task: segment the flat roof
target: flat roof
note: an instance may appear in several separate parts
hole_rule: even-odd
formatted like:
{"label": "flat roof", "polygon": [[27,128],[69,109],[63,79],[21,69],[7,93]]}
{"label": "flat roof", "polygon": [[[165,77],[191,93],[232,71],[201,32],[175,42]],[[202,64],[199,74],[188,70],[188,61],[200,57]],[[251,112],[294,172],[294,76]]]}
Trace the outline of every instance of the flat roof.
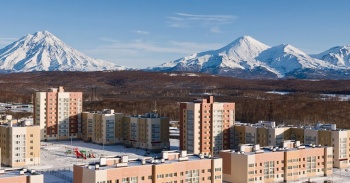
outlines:
{"label": "flat roof", "polygon": [[23,174],[20,174],[20,171],[22,170],[5,170],[5,172],[4,173],[0,173],[0,179],[5,178],[11,177],[24,176],[39,175],[41,174],[36,172],[30,173],[30,171],[23,172]]}
{"label": "flat roof", "polygon": [[[168,164],[186,162],[190,161],[209,160],[214,158],[212,158],[206,157],[202,158],[197,155],[190,154],[190,155],[185,156],[189,159],[179,161],[179,159],[168,160],[164,160],[164,162],[162,162],[162,159],[156,159],[149,157],[144,158],[146,159],[145,164],[142,165],[142,159],[129,159],[127,166],[125,166],[117,167],[116,165],[102,166],[100,164],[99,169],[99,170],[103,170],[119,168],[123,168],[139,166],[155,165]],[[92,166],[92,169],[95,169],[95,164],[86,164],[85,167],[88,168],[88,166]],[[218,159],[216,156],[214,159]],[[118,158],[120,157],[115,157]]]}
{"label": "flat roof", "polygon": [[223,150],[220,152],[229,152],[237,154],[248,155],[260,154],[265,153],[285,152],[289,151],[293,151],[304,150],[304,149],[309,150],[319,148],[327,148],[330,146],[319,146],[311,147],[307,145],[308,146],[304,146],[302,145],[298,147],[300,148],[286,148],[270,147],[261,147],[258,151],[246,152],[239,151],[231,150]]}

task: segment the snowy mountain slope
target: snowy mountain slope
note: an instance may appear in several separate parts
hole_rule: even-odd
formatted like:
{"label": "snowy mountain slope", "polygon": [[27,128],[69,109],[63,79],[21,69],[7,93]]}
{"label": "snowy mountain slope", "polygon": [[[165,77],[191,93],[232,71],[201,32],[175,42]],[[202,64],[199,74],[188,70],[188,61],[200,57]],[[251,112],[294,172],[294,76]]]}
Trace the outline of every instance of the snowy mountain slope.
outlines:
{"label": "snowy mountain slope", "polygon": [[39,31],[32,35],[30,33],[2,49],[0,49],[0,70],[3,70],[11,72],[19,72],[42,71],[53,71],[57,70],[62,71],[87,71],[110,70],[125,70],[126,68],[106,61],[94,59],[85,55],[78,51],[67,45],[48,31]]}
{"label": "snowy mountain slope", "polygon": [[313,57],[318,59],[323,60],[331,64],[341,67],[350,67],[350,45],[345,45],[347,46],[337,46],[323,52],[315,55],[310,55]]}
{"label": "snowy mountain slope", "polygon": [[289,44],[282,44],[277,46],[270,48],[262,52],[256,59],[266,63],[269,67],[274,69],[278,71],[280,75],[284,76],[286,74],[295,70],[306,69],[314,69],[321,70],[326,68],[328,69],[332,68],[334,70],[335,66],[324,61],[317,59],[311,57],[305,53]]}
{"label": "snowy mountain slope", "polygon": [[297,77],[308,78],[309,75],[314,78],[321,77],[325,78],[329,75],[338,78],[337,73],[340,77],[348,75],[350,68],[350,51],[349,46],[340,48],[336,47],[327,52],[322,53],[322,56],[312,57],[300,50],[290,45],[286,44],[270,47],[248,36],[243,36],[224,47],[217,50],[208,51],[197,53],[187,57],[165,63],[157,67],[152,68],[153,70],[174,71],[182,71],[201,72],[238,77],[248,78],[251,76],[255,78],[264,77],[272,78]]}
{"label": "snowy mountain slope", "polygon": [[177,60],[168,62],[154,68],[156,70],[168,70],[191,71],[199,71],[215,67],[235,69],[251,69],[257,66],[264,66],[264,64],[254,59],[257,55],[270,47],[248,36],[244,36],[237,39],[231,43],[224,47],[217,50],[214,50],[197,53],[191,55]]}

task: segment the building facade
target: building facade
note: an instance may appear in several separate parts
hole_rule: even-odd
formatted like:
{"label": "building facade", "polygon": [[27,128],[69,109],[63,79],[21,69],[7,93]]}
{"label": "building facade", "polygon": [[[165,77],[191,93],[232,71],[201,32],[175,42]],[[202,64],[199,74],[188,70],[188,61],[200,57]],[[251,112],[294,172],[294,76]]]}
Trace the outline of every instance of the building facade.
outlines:
{"label": "building facade", "polygon": [[127,146],[144,149],[158,151],[169,148],[170,144],[169,139],[169,118],[165,117],[161,117],[156,113],[146,113],[145,115],[129,116],[125,116],[121,113],[114,113],[114,110],[110,109],[106,109],[102,111],[93,113],[87,112],[82,113],[82,122],[83,140],[101,144],[112,144],[121,143]]}
{"label": "building facade", "polygon": [[284,142],[284,147],[280,148],[272,147],[268,147],[262,148],[258,145],[249,145],[241,144],[240,151],[222,150],[219,155],[223,160],[223,181],[232,182],[267,182],[265,183],[274,182],[287,182],[296,181],[302,178],[307,178],[317,176],[330,176],[333,172],[332,166],[333,158],[333,147],[316,147],[301,146],[299,142]]}
{"label": "building facade", "polygon": [[335,124],[317,124],[314,126],[305,126],[301,127],[287,126],[276,126],[274,122],[259,122],[255,124],[238,123],[233,127],[234,141],[234,146],[236,150],[240,144],[258,144],[261,146],[276,146],[281,147],[284,140],[291,140],[300,141],[301,144],[310,145],[317,145],[328,146],[333,147],[334,154],[333,166],[337,168],[344,168],[350,166],[350,130],[337,129]]}
{"label": "building facade", "polygon": [[0,125],[0,137],[1,159],[1,163],[7,166],[16,167],[23,167],[23,166],[40,164],[40,127],[38,126],[12,125],[12,122],[7,125]]}
{"label": "building facade", "polygon": [[82,139],[85,141],[91,142],[99,144],[112,144],[123,143],[123,139],[122,128],[124,114],[120,113],[114,113],[114,109],[104,109],[103,111],[93,112],[82,112]]}
{"label": "building facade", "polygon": [[0,169],[0,183],[44,183],[44,178],[43,174],[38,173],[34,171],[27,171],[26,169],[18,170],[10,170]]}
{"label": "building facade", "polygon": [[58,88],[52,88],[47,92],[36,92],[34,96],[34,124],[40,126],[41,132],[41,140],[57,140],[75,138],[81,138],[81,115],[83,103],[82,96],[82,92],[65,92],[62,86]]}
{"label": "building facade", "polygon": [[146,113],[145,115],[131,116],[125,116],[123,122],[123,142],[124,144],[132,147],[145,149],[158,151],[163,149],[167,149],[170,147],[169,136],[169,117],[161,117],[156,113]]}
{"label": "building facade", "polygon": [[162,159],[155,159],[129,160],[127,156],[112,158],[101,158],[99,165],[74,165],[73,170],[73,183],[94,183],[99,182],[114,183],[133,182],[156,183],[170,182],[177,183],[185,182],[202,183],[222,183],[222,162],[221,158],[210,158],[202,156],[192,155],[188,155],[183,150],[181,153],[175,152],[162,152]]}
{"label": "building facade", "polygon": [[232,145],[231,134],[231,128],[233,127],[235,119],[235,103],[222,103],[214,102],[213,96],[209,96],[207,99],[195,100],[192,102],[180,102],[180,147],[182,150],[186,150],[190,153],[198,154],[202,153],[206,155],[217,152],[223,149],[230,149]]}

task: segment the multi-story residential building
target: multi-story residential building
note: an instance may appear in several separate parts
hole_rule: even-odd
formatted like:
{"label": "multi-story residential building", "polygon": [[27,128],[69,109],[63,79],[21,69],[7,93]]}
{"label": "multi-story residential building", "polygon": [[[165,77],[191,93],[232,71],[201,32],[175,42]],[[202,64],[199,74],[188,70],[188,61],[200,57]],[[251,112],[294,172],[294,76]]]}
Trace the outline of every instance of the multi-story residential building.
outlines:
{"label": "multi-story residential building", "polygon": [[284,140],[293,140],[300,141],[300,143],[307,145],[311,144],[315,145],[330,146],[334,148],[334,162],[333,166],[338,168],[342,168],[350,166],[350,146],[348,145],[350,141],[350,130],[337,129],[335,124],[317,124],[314,126],[294,127],[292,126],[276,126],[274,122],[262,122],[254,124],[237,123],[233,128],[234,138],[234,146],[236,150],[240,144],[258,144],[261,146],[281,146]]}
{"label": "multi-story residential building", "polygon": [[145,149],[158,151],[164,149],[168,149],[170,145],[169,138],[169,118],[165,117],[161,117],[156,113],[146,113],[145,115],[129,116],[125,116],[121,113],[114,113],[114,110],[110,109],[103,110],[105,111],[92,113],[86,112],[82,113],[83,140],[101,144],[111,144],[122,143],[125,145]]}
{"label": "multi-story residential building", "polygon": [[306,178],[316,176],[330,176],[333,172],[332,168],[333,156],[333,147],[315,146],[301,146],[299,142],[285,141],[282,148],[272,147],[267,147],[261,148],[257,145],[240,144],[240,151],[223,150],[218,154],[223,160],[223,181],[230,182],[289,182],[298,180],[302,178]]}
{"label": "multi-story residential building", "polygon": [[16,167],[22,167],[27,165],[31,165],[40,164],[40,126],[28,126],[20,124],[14,124],[10,123],[6,125],[0,125],[0,137],[1,159],[1,163],[7,166]]}
{"label": "multi-story residential building", "polygon": [[195,155],[187,155],[186,151],[181,151],[181,153],[168,151],[162,153],[162,159],[153,159],[131,160],[126,156],[111,158],[101,158],[100,163],[93,165],[74,165],[73,170],[73,183],[92,183],[101,182],[112,183],[135,182],[153,183],[172,182],[181,183],[179,182],[208,183],[222,183],[222,158],[211,158]]}
{"label": "multi-story residential building", "polygon": [[230,149],[233,144],[231,138],[231,128],[234,124],[235,118],[235,103],[224,103],[214,102],[213,96],[210,96],[206,99],[195,100],[192,102],[180,102],[180,149],[186,150],[190,153],[198,154],[202,153],[206,155],[217,152],[223,149]]}
{"label": "multi-story residential building", "polygon": [[93,112],[82,112],[82,140],[100,144],[114,144],[123,142],[123,138],[122,129],[123,128],[122,121],[125,114],[119,113],[114,113],[114,109],[104,109],[103,111]]}
{"label": "multi-story residential building", "polygon": [[156,113],[146,113],[145,115],[131,116],[125,116],[123,120],[123,143],[130,146],[143,149],[154,150],[158,151],[163,149],[167,149],[170,147],[169,136],[169,118],[160,116]]}
{"label": "multi-story residential building", "polygon": [[14,169],[8,170],[4,169],[0,169],[0,183],[44,183],[44,178],[43,174],[41,174],[33,170],[26,171],[28,170],[25,169],[17,169],[19,170]]}
{"label": "multi-story residential building", "polygon": [[62,86],[58,88],[52,88],[46,92],[36,92],[34,96],[34,124],[40,125],[41,140],[55,140],[75,138],[81,138],[81,121],[82,103],[83,105],[82,96],[82,92],[65,92]]}

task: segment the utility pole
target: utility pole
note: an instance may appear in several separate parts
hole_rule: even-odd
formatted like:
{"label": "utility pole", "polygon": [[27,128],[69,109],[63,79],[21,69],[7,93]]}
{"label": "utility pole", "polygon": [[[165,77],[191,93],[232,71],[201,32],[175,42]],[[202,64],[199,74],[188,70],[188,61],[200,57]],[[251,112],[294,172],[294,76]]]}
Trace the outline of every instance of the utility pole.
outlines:
{"label": "utility pole", "polygon": [[157,104],[155,100],[154,104],[154,108],[155,107],[153,111],[154,111],[155,114],[157,111]]}

